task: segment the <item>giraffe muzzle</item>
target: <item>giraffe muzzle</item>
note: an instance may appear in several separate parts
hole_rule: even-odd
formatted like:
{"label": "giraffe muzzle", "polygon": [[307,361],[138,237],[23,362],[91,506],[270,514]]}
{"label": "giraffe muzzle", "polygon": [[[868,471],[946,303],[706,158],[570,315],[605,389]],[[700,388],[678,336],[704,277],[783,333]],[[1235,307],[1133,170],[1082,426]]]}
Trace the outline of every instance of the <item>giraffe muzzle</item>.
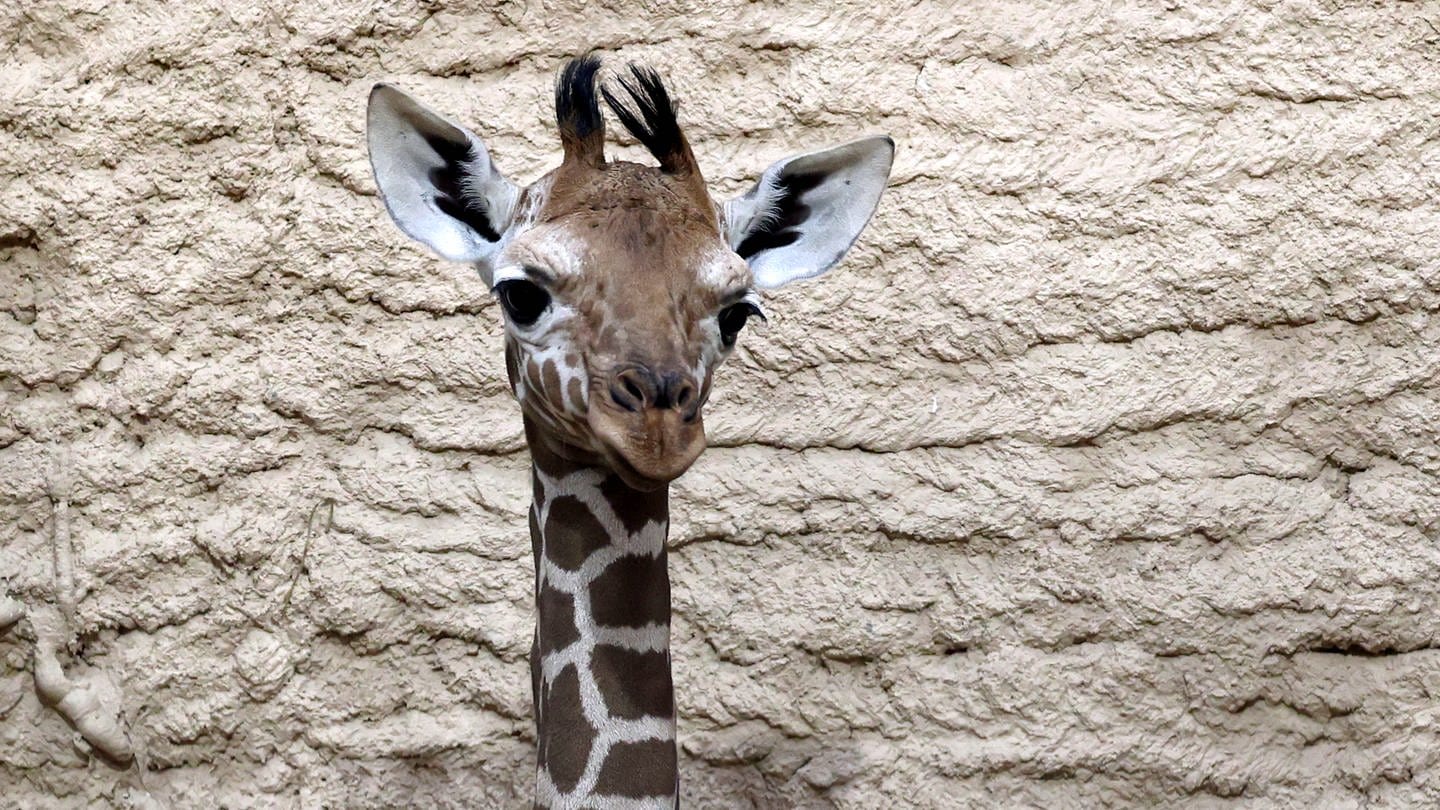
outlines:
{"label": "giraffe muzzle", "polygon": [[698,417],[700,402],[697,385],[689,373],[678,371],[655,372],[646,366],[635,364],[623,366],[613,373],[609,382],[608,393],[611,401],[622,410],[630,412],[641,412],[647,409],[666,410],[678,410],[686,420]]}
{"label": "giraffe muzzle", "polygon": [[637,489],[655,489],[677,478],[696,460],[706,446],[701,410],[703,399],[699,387],[689,373],[673,371],[655,371],[640,364],[627,364],[610,373],[600,407],[591,407],[589,416],[592,429],[604,449],[607,459],[620,477]]}

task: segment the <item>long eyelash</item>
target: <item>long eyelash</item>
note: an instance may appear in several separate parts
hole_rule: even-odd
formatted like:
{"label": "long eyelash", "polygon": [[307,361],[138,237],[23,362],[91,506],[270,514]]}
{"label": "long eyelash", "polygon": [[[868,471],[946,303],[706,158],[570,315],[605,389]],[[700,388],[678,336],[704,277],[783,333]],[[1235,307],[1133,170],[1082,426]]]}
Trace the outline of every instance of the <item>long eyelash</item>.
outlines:
{"label": "long eyelash", "polygon": [[750,313],[758,318],[764,323],[768,324],[768,317],[755,292],[751,289],[739,303],[748,304]]}

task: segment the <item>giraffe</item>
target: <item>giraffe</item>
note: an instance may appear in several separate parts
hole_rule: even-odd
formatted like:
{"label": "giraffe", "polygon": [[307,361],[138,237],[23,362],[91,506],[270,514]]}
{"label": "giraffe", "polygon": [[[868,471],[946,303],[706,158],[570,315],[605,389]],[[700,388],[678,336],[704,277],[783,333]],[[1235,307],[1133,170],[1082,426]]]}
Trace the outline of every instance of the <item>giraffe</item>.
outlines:
{"label": "giraffe", "polygon": [[[386,209],[402,231],[445,259],[472,264],[498,300],[504,323],[506,368],[531,455],[533,499],[528,515],[535,569],[536,628],[530,660],[537,741],[535,807],[653,808],[679,806],[676,715],[670,656],[670,591],[667,567],[668,487],[706,447],[702,413],[716,367],[729,355],[749,318],[765,318],[759,292],[826,272],[846,253],[872,215],[888,179],[895,145],[884,135],[787,158],[770,166],[744,195],[719,204],[711,196],[667,90],[654,70],[633,64],[602,79],[600,58],[590,54],[567,61],[555,82],[555,111],[563,155],[559,166],[523,188],[499,172],[480,138],[389,84],[377,84],[370,94],[366,130],[373,175]],[[602,102],[647,150],[659,166],[607,159]]]}

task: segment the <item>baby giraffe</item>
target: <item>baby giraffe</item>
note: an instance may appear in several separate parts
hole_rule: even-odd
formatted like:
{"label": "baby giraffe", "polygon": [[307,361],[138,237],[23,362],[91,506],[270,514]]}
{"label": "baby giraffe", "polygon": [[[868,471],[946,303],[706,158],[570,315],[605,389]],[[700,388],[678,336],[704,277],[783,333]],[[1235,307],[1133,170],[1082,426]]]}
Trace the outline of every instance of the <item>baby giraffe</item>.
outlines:
{"label": "baby giraffe", "polygon": [[[670,591],[667,569],[668,485],[695,461],[706,445],[702,414],[716,367],[729,355],[749,317],[763,317],[758,291],[822,274],[844,255],[874,212],[891,169],[893,141],[879,136],[785,159],[769,167],[747,193],[722,205],[712,200],[665,86],[653,71],[637,66],[601,83],[599,59],[589,55],[566,63],[557,81],[555,106],[563,157],[559,166],[523,189],[501,175],[478,137],[392,86],[376,85],[368,103],[367,139],[376,185],[390,215],[404,232],[448,260],[472,263],[504,310],[507,375],[521,410],[532,461],[533,502],[528,515],[536,573],[537,629],[530,659],[538,748],[535,806],[554,808],[671,808],[678,805],[676,718],[669,649]],[[601,97],[622,125],[649,150],[659,167],[605,159]]]}

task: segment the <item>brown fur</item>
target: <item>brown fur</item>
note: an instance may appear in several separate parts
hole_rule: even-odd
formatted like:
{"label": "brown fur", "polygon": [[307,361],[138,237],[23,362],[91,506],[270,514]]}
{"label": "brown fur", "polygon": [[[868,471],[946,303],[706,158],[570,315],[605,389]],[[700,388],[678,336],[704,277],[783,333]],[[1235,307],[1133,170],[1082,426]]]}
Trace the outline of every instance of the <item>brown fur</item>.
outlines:
{"label": "brown fur", "polygon": [[[708,395],[712,369],[721,358],[710,325],[728,298],[750,286],[749,268],[723,242],[714,206],[698,172],[677,175],[634,163],[616,162],[597,167],[567,162],[536,186],[548,185],[548,192],[537,206],[533,227],[520,235],[508,253],[554,278],[549,290],[557,302],[574,308],[576,315],[566,326],[567,354],[579,356],[588,377],[588,406],[583,414],[564,407],[570,388],[544,369],[526,370],[525,382],[541,401],[524,400],[528,410],[554,429],[559,451],[579,460],[592,455],[638,486],[661,485],[683,472],[705,446],[700,409]],[[682,411],[633,413],[615,405],[608,393],[618,373],[632,366],[685,377],[695,390],[692,407]]]}

